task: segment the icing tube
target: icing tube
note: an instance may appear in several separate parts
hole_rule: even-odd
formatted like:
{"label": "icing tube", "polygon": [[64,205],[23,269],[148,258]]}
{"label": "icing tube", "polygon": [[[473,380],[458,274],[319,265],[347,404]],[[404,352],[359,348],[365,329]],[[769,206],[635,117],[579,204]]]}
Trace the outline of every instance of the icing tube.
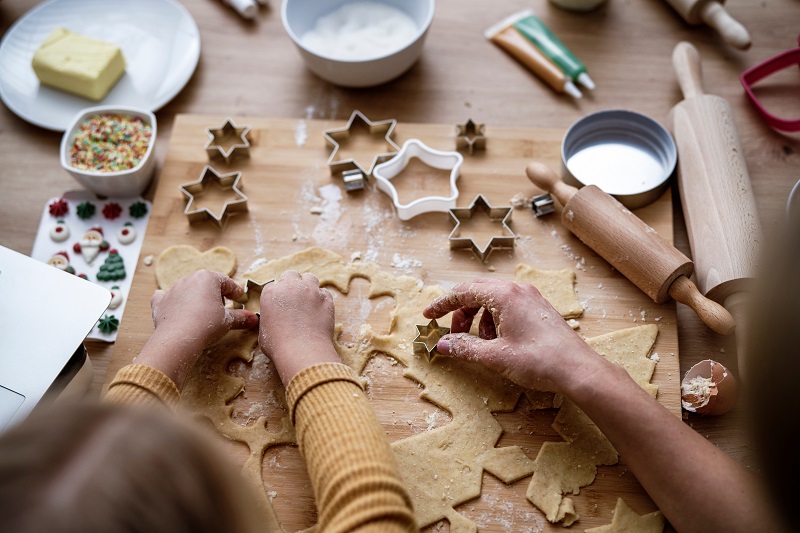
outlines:
{"label": "icing tube", "polygon": [[580,98],[582,95],[571,79],[546,57],[521,34],[514,26],[501,21],[484,32],[485,37],[504,50],[537,75],[555,90],[562,93],[567,93],[576,98]]}
{"label": "icing tube", "polygon": [[585,66],[552,32],[539,18],[535,16],[532,10],[523,10],[505,20],[511,24],[528,40],[553,62],[571,79],[580,83],[591,91],[595,88],[595,84],[588,74]]}

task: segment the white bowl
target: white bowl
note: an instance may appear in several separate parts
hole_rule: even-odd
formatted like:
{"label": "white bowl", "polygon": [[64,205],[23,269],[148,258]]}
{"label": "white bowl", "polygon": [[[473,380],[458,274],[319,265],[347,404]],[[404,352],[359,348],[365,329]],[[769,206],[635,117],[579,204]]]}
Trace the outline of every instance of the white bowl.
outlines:
{"label": "white bowl", "polygon": [[318,76],[334,84],[349,87],[366,87],[378,85],[389,81],[399,76],[409,69],[420,57],[426,35],[434,14],[435,0],[383,0],[379,2],[399,9],[409,15],[416,23],[418,30],[405,46],[393,52],[366,60],[345,60],[311,51],[302,44],[301,39],[306,32],[313,28],[319,18],[332,12],[353,0],[284,0],[281,11],[282,21],[285,29],[297,47],[308,68]]}
{"label": "white bowl", "polygon": [[[97,106],[84,109],[77,114],[63,135],[60,147],[60,161],[63,168],[85,187],[96,194],[102,196],[138,196],[144,191],[150,182],[153,175],[154,165],[153,148],[155,144],[157,129],[155,116],[152,112],[142,109],[118,106]],[[70,165],[70,148],[81,125],[85,120],[93,116],[102,114],[122,114],[140,118],[151,125],[151,138],[145,155],[137,166],[127,170],[112,172],[105,172],[82,170]]]}

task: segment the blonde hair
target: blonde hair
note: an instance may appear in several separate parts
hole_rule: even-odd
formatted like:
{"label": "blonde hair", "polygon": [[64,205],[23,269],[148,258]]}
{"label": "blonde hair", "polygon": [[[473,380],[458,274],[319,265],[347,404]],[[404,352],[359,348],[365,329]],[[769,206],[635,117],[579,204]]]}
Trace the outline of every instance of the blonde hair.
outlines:
{"label": "blonde hair", "polygon": [[0,521],[4,529],[19,533],[92,532],[138,532],[159,533],[248,532],[257,530],[252,513],[253,499],[244,487],[243,479],[203,429],[166,411],[108,405],[76,404],[54,407],[32,414],[29,418],[0,437]]}

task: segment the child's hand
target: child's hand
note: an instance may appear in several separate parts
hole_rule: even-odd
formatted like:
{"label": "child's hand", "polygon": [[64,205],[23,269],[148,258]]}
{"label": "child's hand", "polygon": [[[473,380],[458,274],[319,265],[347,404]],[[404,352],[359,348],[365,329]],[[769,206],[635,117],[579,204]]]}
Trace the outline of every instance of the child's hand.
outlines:
{"label": "child's hand", "polygon": [[264,286],[260,300],[261,312],[259,343],[262,351],[272,359],[276,366],[282,381],[286,386],[296,373],[306,367],[323,362],[341,362],[333,344],[334,318],[334,306],[332,296],[327,290],[320,288],[318,278],[308,273],[301,275],[294,271],[288,271],[276,282]]}
{"label": "child's hand", "polygon": [[167,374],[180,388],[188,372],[205,348],[220,340],[230,329],[246,329],[255,327],[258,323],[257,315],[249,311],[224,308],[224,297],[234,299],[243,295],[243,288],[223,274],[202,270],[180,279],[169,291],[156,291],[151,300],[152,313],[155,330],[136,360],[137,363],[152,366]]}
{"label": "child's hand", "polygon": [[[575,375],[575,371],[588,356],[596,355],[533,286],[497,280],[478,279],[471,283],[462,283],[432,302],[422,313],[426,318],[439,318],[453,311],[451,333],[440,339],[436,348],[441,354],[482,364],[527,388],[565,392],[568,383]],[[483,307],[483,311],[479,324],[479,336],[468,334],[474,318]]]}

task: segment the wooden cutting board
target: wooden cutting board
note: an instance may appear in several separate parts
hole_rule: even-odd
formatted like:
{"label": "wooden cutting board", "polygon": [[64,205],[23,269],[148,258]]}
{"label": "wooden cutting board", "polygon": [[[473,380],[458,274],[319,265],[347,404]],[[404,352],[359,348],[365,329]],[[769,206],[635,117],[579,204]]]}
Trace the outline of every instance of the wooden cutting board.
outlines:
{"label": "wooden cutting board", "polygon": [[[403,223],[395,216],[390,198],[372,187],[358,193],[346,193],[339,178],[332,178],[326,163],[330,153],[321,132],[344,126],[344,122],[234,117],[235,125],[252,127],[250,157],[230,164],[211,162],[218,172],[243,171],[241,184],[249,199],[249,212],[234,215],[219,228],[212,220],[190,224],[183,212],[185,202],[178,186],[198,179],[208,161],[204,146],[208,138],[205,129],[221,127],[226,116],[179,115],[176,119],[166,162],[160,174],[153,210],[106,382],[134,358],[152,330],[149,301],[156,286],[153,267],[144,262],[172,244],[190,244],[202,250],[222,244],[233,249],[240,261],[236,277],[255,265],[314,246],[331,249],[348,260],[355,254],[397,275],[406,274],[446,288],[481,275],[513,280],[515,266],[523,262],[541,269],[575,269],[577,293],[585,308],[579,331],[586,338],[642,324],[656,324],[660,331],[654,350],[660,357],[653,380],[659,387],[658,401],[680,417],[678,342],[674,303],[657,305],[561,226],[558,213],[537,220],[528,207],[514,210],[511,227],[518,237],[514,250],[496,250],[484,265],[468,251],[450,251],[448,237],[453,226],[449,214],[432,212]],[[524,176],[525,165],[534,157],[558,168],[562,130],[505,128],[487,125],[487,149],[465,157],[459,184],[459,207],[468,206],[479,192],[494,206],[507,206],[516,193],[529,197],[540,192]],[[420,388],[385,358],[376,358],[365,370],[372,384],[373,406],[391,442],[445,424],[450,414],[419,398]],[[314,503],[302,459],[295,447],[283,446],[269,449],[264,462],[264,478],[278,517],[289,532],[315,523]],[[484,472],[482,497],[456,508],[485,531],[521,531],[543,525],[545,531],[564,531],[560,525],[550,525],[524,497],[530,477],[507,486]],[[597,480],[574,497],[581,520],[572,529],[578,531],[610,522],[617,497],[622,497],[640,514],[656,509],[621,459],[618,465],[598,468]],[[495,415],[506,430],[498,446],[519,445],[534,459],[542,442],[559,439],[550,426],[556,410],[533,410],[523,398],[514,412]],[[366,280],[355,280],[347,298],[335,292],[338,318],[352,332],[366,319],[377,331],[386,331],[391,300],[365,306],[362,296],[368,287]],[[245,394],[233,401],[235,420],[244,424],[270,400],[270,380],[258,380],[258,361],[253,365],[238,364],[229,371],[246,378]],[[402,202],[433,194],[447,194],[447,173],[412,164],[397,182]],[[435,148],[451,151],[455,146],[455,125],[413,124],[399,123],[395,131],[397,144],[415,137]],[[672,240],[672,197],[668,191],[659,201],[636,213],[668,240]],[[368,167],[375,150],[384,150],[384,142],[365,133],[351,136],[339,155],[354,156]],[[231,455],[243,463],[247,450],[231,442]],[[471,229],[479,236],[490,237],[497,231],[478,226]],[[277,423],[280,412],[266,413],[269,423]],[[444,522],[433,530],[447,529]]]}

